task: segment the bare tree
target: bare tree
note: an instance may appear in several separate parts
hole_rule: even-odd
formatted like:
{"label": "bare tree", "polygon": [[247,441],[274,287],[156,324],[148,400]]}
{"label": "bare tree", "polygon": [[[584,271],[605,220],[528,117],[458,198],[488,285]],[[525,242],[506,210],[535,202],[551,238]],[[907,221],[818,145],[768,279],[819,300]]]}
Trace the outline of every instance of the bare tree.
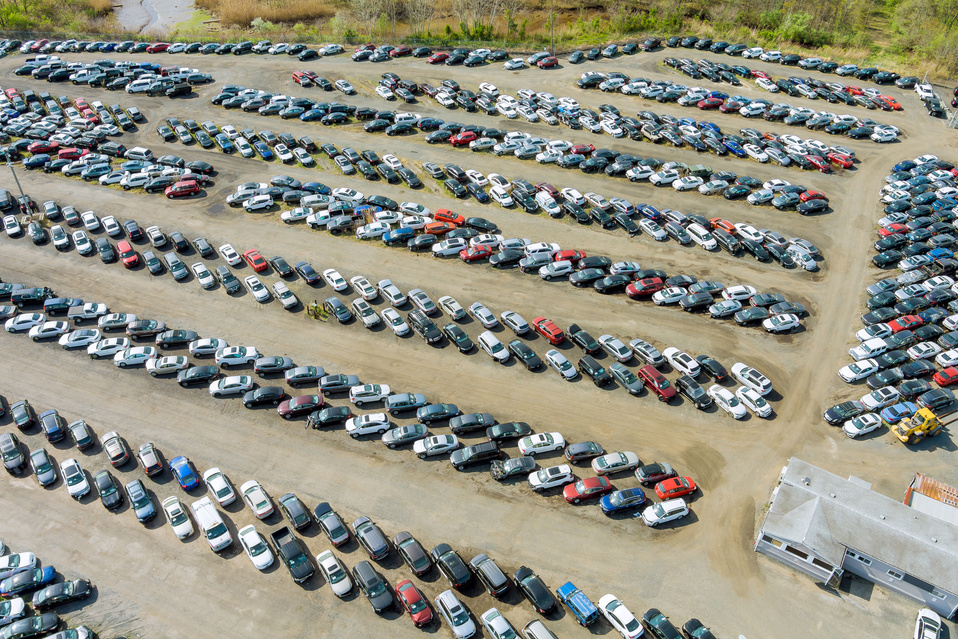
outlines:
{"label": "bare tree", "polygon": [[392,24],[393,37],[395,38],[398,19],[403,16],[405,7],[403,0],[382,0],[382,10]]}
{"label": "bare tree", "polygon": [[435,16],[437,12],[437,7],[434,0],[406,0],[405,6],[406,14],[409,20],[411,31],[413,35],[426,33],[429,24]]}
{"label": "bare tree", "polygon": [[366,32],[367,37],[371,39],[377,21],[381,14],[383,8],[381,0],[350,0],[350,12],[355,20],[360,24],[362,29]]}

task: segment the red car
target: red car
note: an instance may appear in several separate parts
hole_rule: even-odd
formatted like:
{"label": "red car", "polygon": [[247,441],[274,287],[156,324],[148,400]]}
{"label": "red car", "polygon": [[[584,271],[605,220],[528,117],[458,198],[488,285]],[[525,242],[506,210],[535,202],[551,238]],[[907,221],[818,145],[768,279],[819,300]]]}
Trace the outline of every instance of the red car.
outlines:
{"label": "red car", "polygon": [[958,368],[954,367],[948,367],[936,373],[933,377],[933,381],[941,387],[946,387],[958,383]]}
{"label": "red car", "polygon": [[816,155],[806,155],[805,158],[810,164],[823,173],[831,173],[831,168],[828,161],[820,156]]}
{"label": "red car", "polygon": [[139,264],[139,256],[128,241],[124,239],[119,241],[117,244],[117,251],[121,260],[125,267],[132,268]]}
{"label": "red car", "polygon": [[544,317],[535,317],[533,321],[534,330],[547,340],[550,344],[555,345],[561,344],[565,339],[563,331],[552,321]]}
{"label": "red car", "polygon": [[74,106],[80,111],[91,110],[89,105],[84,98],[77,98],[73,100]]}
{"label": "red car", "polygon": [[888,325],[894,334],[895,333],[905,330],[913,330],[920,327],[924,324],[924,320],[920,316],[914,315],[905,315],[889,322]]}
{"label": "red car", "polygon": [[751,77],[758,78],[771,79],[769,75],[763,71],[759,70],[750,70]]}
{"label": "red car", "polygon": [[309,77],[309,73],[305,71],[296,71],[292,73],[292,80],[298,84],[302,84],[304,80],[312,81],[313,80]]}
{"label": "red car", "polygon": [[461,227],[465,222],[465,217],[447,209],[437,209],[432,217],[436,221],[448,222]]}
{"label": "red car", "polygon": [[802,202],[806,202],[819,199],[824,200],[828,200],[824,193],[816,190],[808,190],[800,194],[800,199]]}
{"label": "red car", "polygon": [[744,106],[743,102],[733,100],[724,103],[719,107],[719,111],[723,113],[736,113]]}
{"label": "red car", "polygon": [[580,260],[587,256],[584,252],[577,250],[561,250],[553,256],[553,261],[559,261],[566,260],[576,264]]}
{"label": "red car", "polygon": [[655,491],[660,500],[666,500],[681,497],[692,493],[697,490],[697,486],[690,477],[674,477],[658,483],[655,487]]}
{"label": "red car", "polygon": [[170,186],[165,189],[165,196],[171,199],[178,197],[186,197],[198,194],[200,190],[199,184],[193,180],[183,180],[185,181],[180,181]]}
{"label": "red car", "polygon": [[595,149],[594,145],[590,144],[579,144],[574,146],[570,150],[571,155],[572,154],[590,155]]}
{"label": "red car", "polygon": [[637,371],[637,375],[648,389],[657,396],[660,401],[667,402],[677,395],[675,389],[661,373],[651,365],[645,365]]}
{"label": "red car", "polygon": [[250,249],[243,253],[243,258],[255,272],[260,272],[266,270],[267,266],[267,262],[256,249]]}
{"label": "red car", "polygon": [[19,95],[18,90],[12,87],[7,89],[4,92],[7,97],[12,100],[13,99],[20,96]]}
{"label": "red car", "polygon": [[550,56],[543,59],[537,62],[537,66],[541,69],[550,68],[557,66],[558,62],[558,58]]}
{"label": "red car", "polygon": [[290,419],[308,414],[323,407],[324,401],[322,395],[304,395],[291,398],[280,403],[277,408],[278,414],[285,419]]}
{"label": "red car", "polygon": [[375,44],[370,43],[361,45],[354,51],[357,53],[364,51],[374,51],[376,48]]}
{"label": "red car", "polygon": [[57,154],[60,159],[76,160],[90,152],[86,149],[82,149],[74,147],[70,147],[68,148],[60,149]]}
{"label": "red car", "polygon": [[567,502],[577,504],[583,501],[596,499],[612,491],[613,487],[610,482],[606,477],[589,477],[566,486],[563,490],[563,496]]}
{"label": "red car", "polygon": [[400,46],[390,51],[389,55],[394,58],[401,57],[411,54],[412,48],[408,46]]}
{"label": "red car", "polygon": [[459,255],[462,261],[467,262],[473,262],[488,258],[494,253],[491,247],[483,245],[478,245],[467,248],[460,251]]}
{"label": "red car", "polygon": [[478,138],[477,134],[471,131],[464,131],[452,136],[448,140],[452,146],[456,147],[465,146]]}
{"label": "red car", "polygon": [[409,579],[398,582],[395,588],[396,595],[403,607],[409,614],[414,624],[417,628],[429,624],[433,619],[433,613],[426,599],[414,584]]}
{"label": "red car", "polygon": [[41,140],[31,143],[26,150],[32,154],[40,154],[49,153],[57,150],[59,146],[58,142]]}
{"label": "red car", "polygon": [[434,222],[428,223],[424,226],[423,230],[425,234],[434,235],[443,235],[459,227],[450,222]]}
{"label": "red car", "polygon": [[170,47],[169,43],[162,42],[158,42],[150,45],[146,48],[146,53],[157,53],[164,52]]}
{"label": "red car", "polygon": [[780,138],[778,134],[774,132],[766,132],[763,134],[763,138],[767,140],[771,140],[773,141],[780,142]]}
{"label": "red car", "polygon": [[716,109],[722,106],[724,102],[721,98],[707,98],[698,102],[697,107],[702,110],[707,110]]}
{"label": "red car", "polygon": [[897,111],[902,110],[902,106],[893,96],[882,95],[878,97],[886,102],[893,110]]}
{"label": "red car", "polygon": [[559,190],[553,185],[549,183],[539,183],[535,185],[536,192],[543,192],[547,193],[554,198],[558,198],[560,194]]}
{"label": "red car", "polygon": [[625,291],[628,296],[633,299],[648,297],[665,288],[665,284],[661,278],[654,277],[652,278],[647,278],[631,283],[626,287]]}
{"label": "red car", "polygon": [[889,236],[901,233],[908,233],[909,229],[902,224],[898,223],[893,223],[893,224],[883,227],[878,230],[878,235],[881,237],[889,237]]}
{"label": "red car", "polygon": [[438,52],[426,58],[426,62],[430,64],[437,64],[442,63],[449,58],[448,53],[442,52]]}
{"label": "red car", "polygon": [[831,152],[826,155],[826,157],[829,161],[842,167],[843,168],[850,168],[854,166],[854,161],[852,157],[841,153]]}
{"label": "red car", "polygon": [[864,94],[864,90],[860,87],[851,85],[847,85],[844,90],[848,93],[854,96],[860,96]]}

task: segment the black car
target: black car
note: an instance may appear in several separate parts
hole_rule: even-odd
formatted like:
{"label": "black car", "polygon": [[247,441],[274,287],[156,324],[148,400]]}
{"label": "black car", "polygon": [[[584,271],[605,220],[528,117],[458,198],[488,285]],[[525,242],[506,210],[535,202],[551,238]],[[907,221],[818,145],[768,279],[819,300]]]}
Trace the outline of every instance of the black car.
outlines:
{"label": "black car", "polygon": [[691,377],[687,375],[682,375],[675,382],[678,392],[687,398],[698,409],[702,410],[713,404],[712,399],[701,386]]}
{"label": "black car", "polygon": [[208,365],[206,366],[196,366],[180,371],[177,375],[177,381],[181,387],[185,388],[195,385],[208,385],[213,381],[219,378],[220,372],[218,366]]}
{"label": "black car", "polygon": [[104,470],[96,474],[94,478],[94,482],[103,505],[109,510],[114,510],[122,506],[124,500],[122,491],[120,491],[118,482],[109,471]]}
{"label": "black car", "polygon": [[335,407],[332,406],[310,413],[307,419],[307,425],[312,428],[316,429],[338,424],[342,423],[353,416],[351,409],[347,406],[339,406]]}
{"label": "black car", "polygon": [[274,386],[266,386],[248,392],[243,395],[243,403],[246,408],[252,408],[265,405],[277,406],[282,400],[286,398],[286,394],[283,388]]}
{"label": "black car", "polygon": [[197,332],[190,330],[186,330],[178,329],[176,330],[168,330],[161,333],[156,336],[156,344],[161,348],[167,348],[180,347],[188,344],[198,338]]}
{"label": "black car", "polygon": [[595,385],[600,387],[609,383],[613,380],[610,373],[590,355],[586,355],[579,359],[577,368],[582,375],[591,379]]}
{"label": "black car", "polygon": [[934,389],[926,392],[917,398],[917,402],[921,407],[928,408],[932,410],[937,410],[949,405],[955,400],[955,396],[952,391],[945,389]]}
{"label": "black car", "polygon": [[703,371],[717,383],[725,381],[729,376],[727,369],[718,361],[706,355],[700,355],[695,358]]}
{"label": "black car", "polygon": [[417,418],[420,423],[426,425],[430,425],[437,421],[449,419],[460,414],[460,409],[454,404],[432,404],[422,407],[417,410]]}
{"label": "black car", "polygon": [[473,350],[474,344],[466,333],[457,325],[453,323],[448,323],[442,327],[442,331],[448,340],[454,344],[461,353],[467,353]]}
{"label": "black car", "polygon": [[[632,280],[629,276],[622,274],[616,274],[599,279],[593,283],[593,288],[599,293],[604,294],[608,294],[622,291]],[[708,297],[711,301],[711,296]]]}
{"label": "black car", "polygon": [[328,297],[324,303],[324,308],[329,314],[333,316],[342,324],[349,322],[353,319],[353,315],[342,301],[335,297]]}
{"label": "black car", "polygon": [[831,425],[839,425],[848,420],[867,412],[865,406],[859,401],[854,400],[841,403],[826,410],[823,415],[824,420]]}
{"label": "black car", "polygon": [[[680,639],[681,636],[679,632],[666,616],[661,613],[658,609],[652,608],[642,615],[641,623],[650,634],[656,639]],[[797,62],[798,56],[794,56]]]}
{"label": "black car", "polygon": [[525,566],[521,566],[513,575],[513,579],[517,587],[539,613],[545,615],[556,609],[558,602],[544,582],[533,570]]}
{"label": "black car", "polygon": [[501,458],[502,454],[496,442],[485,442],[479,444],[460,449],[453,452],[450,457],[450,461],[456,470],[462,470],[468,466]]}
{"label": "black car", "polygon": [[393,537],[392,542],[402,559],[417,576],[421,576],[430,570],[432,566],[432,561],[421,544],[408,532],[403,531]]}
{"label": "black car", "polygon": [[449,422],[449,426],[452,433],[457,435],[477,431],[484,430],[491,426],[497,424],[495,419],[490,413],[469,413],[453,417]]}
{"label": "black car", "polygon": [[530,371],[539,369],[543,365],[542,361],[539,357],[530,347],[520,340],[516,339],[508,343],[508,350]]}
{"label": "black car", "polygon": [[88,598],[92,593],[92,584],[88,580],[78,579],[74,581],[68,581],[48,586],[33,595],[32,602],[35,609],[39,611],[69,602]]}
{"label": "black car", "polygon": [[901,383],[898,387],[901,400],[912,400],[922,394],[932,390],[930,383],[924,380],[914,379],[910,379]]}
{"label": "black car", "polygon": [[570,340],[584,350],[588,354],[593,354],[601,351],[601,347],[592,335],[582,329],[577,324],[573,324],[569,326],[567,333]]}
{"label": "black car", "polygon": [[738,325],[743,326],[753,325],[761,322],[770,317],[771,315],[767,308],[755,307],[750,308],[746,308],[738,312],[734,316],[734,320]]}
{"label": "black car", "polygon": [[440,571],[447,579],[451,586],[457,589],[461,589],[471,581],[471,573],[465,563],[454,549],[445,543],[441,543],[431,550],[430,556]]}

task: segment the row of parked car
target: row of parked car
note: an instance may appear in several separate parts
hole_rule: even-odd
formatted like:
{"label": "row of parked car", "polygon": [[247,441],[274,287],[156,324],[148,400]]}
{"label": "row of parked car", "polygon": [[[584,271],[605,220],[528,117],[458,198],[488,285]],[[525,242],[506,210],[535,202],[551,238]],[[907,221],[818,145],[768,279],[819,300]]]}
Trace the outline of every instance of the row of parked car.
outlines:
{"label": "row of parked car", "polygon": [[[109,90],[125,89],[129,93],[144,93],[151,96],[164,95],[171,97],[190,93],[192,86],[205,84],[214,81],[210,74],[200,72],[194,68],[179,66],[164,66],[154,63],[127,60],[99,59],[92,63],[70,62],[55,55],[42,54],[25,60],[23,65],[14,70],[14,75],[31,77],[38,80],[46,80],[51,83],[64,82],[93,87],[104,87]],[[180,87],[191,87],[188,90],[169,91]]]}
{"label": "row of parked car", "polygon": [[58,606],[87,599],[93,592],[93,585],[87,579],[64,580],[56,584],[57,572],[53,566],[42,566],[38,558],[33,552],[25,551],[15,553],[0,539],[0,596],[5,599],[0,605],[0,639],[29,639],[42,636],[48,639],[92,639],[95,635],[87,626],[66,627],[66,624],[54,610]]}
{"label": "row of parked car", "polygon": [[949,405],[955,396],[947,387],[958,381],[958,289],[954,277],[958,264],[954,256],[957,196],[955,165],[931,154],[910,160],[903,160],[894,165],[878,195],[883,207],[883,216],[879,221],[873,264],[881,269],[897,268],[899,275],[882,279],[866,287],[866,311],[861,315],[865,328],[855,332],[859,344],[848,350],[853,362],[839,370],[839,376],[848,384],[866,383],[871,391],[859,399],[842,403],[826,411],[825,418],[830,424],[841,425],[848,437],[857,437],[909,418],[921,407],[936,409]]}
{"label": "row of parked car", "polygon": [[[710,91],[702,87],[691,87],[667,81],[651,81],[645,78],[632,78],[620,72],[605,73],[590,72],[583,75],[576,83],[581,88],[596,88],[605,92],[617,91],[627,95],[635,95],[662,103],[673,102],[686,107],[696,107],[702,111],[718,110],[722,113],[740,115],[746,118],[759,118],[772,122],[781,122],[790,126],[802,126],[810,130],[821,130],[832,135],[843,135],[853,139],[869,139],[880,143],[893,141],[901,132],[899,128],[892,125],[879,123],[872,119],[845,114],[838,114],[826,110],[816,111],[806,106],[798,106],[783,102],[774,103],[769,100],[729,94],[721,91]],[[859,98],[878,100],[885,97],[889,104],[900,105],[889,96],[870,97],[863,94]],[[829,89],[823,88],[823,92],[830,93]],[[688,141],[689,146],[698,146]],[[857,87],[851,90],[862,91]],[[760,78],[758,82],[767,82]]]}

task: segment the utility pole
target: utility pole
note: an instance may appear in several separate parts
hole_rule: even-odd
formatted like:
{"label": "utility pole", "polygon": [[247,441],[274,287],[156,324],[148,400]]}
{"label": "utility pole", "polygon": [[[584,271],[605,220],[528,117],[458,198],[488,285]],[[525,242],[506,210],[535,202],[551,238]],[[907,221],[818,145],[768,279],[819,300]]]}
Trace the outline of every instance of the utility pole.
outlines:
{"label": "utility pole", "polygon": [[554,23],[555,18],[554,7],[554,0],[550,0],[550,29],[551,51],[551,55],[555,57]]}
{"label": "utility pole", "polygon": [[13,163],[7,157],[7,165],[10,169],[13,175],[13,177],[17,185],[21,197],[23,197],[24,193],[15,172]]}

